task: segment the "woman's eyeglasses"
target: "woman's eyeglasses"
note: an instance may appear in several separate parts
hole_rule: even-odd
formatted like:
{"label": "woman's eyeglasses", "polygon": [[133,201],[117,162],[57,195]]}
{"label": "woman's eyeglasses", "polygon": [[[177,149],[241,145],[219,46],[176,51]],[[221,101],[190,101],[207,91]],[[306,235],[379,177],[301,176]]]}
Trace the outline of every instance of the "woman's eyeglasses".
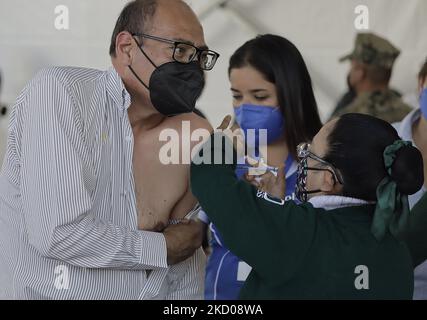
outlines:
{"label": "woman's eyeglasses", "polygon": [[[307,159],[305,158],[310,158],[320,163],[325,166],[331,168],[329,169],[324,169],[328,171],[329,171],[340,184],[343,184],[343,180],[341,175],[335,167],[330,163],[326,161],[320,157],[309,151],[310,147],[310,143],[301,143],[301,144],[297,146],[297,155],[300,160]],[[315,168],[311,168],[312,170],[316,170]]]}

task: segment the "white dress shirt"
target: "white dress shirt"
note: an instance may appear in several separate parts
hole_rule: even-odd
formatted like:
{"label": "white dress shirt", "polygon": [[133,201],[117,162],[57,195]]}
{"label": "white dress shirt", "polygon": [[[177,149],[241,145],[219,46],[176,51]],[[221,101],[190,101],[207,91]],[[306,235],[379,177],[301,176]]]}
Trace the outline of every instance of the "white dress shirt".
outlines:
{"label": "white dress shirt", "polygon": [[[166,245],[164,234],[137,230],[137,213],[132,165],[133,149],[133,135],[127,112],[131,99],[115,69],[104,72],[90,69],[63,67],[44,69],[25,87],[12,110],[8,132],[7,149],[0,176],[0,298],[11,299],[178,299],[202,298],[202,290],[199,278],[203,276],[204,257],[199,250],[193,257],[168,269]],[[147,276],[147,269],[154,270]]]}

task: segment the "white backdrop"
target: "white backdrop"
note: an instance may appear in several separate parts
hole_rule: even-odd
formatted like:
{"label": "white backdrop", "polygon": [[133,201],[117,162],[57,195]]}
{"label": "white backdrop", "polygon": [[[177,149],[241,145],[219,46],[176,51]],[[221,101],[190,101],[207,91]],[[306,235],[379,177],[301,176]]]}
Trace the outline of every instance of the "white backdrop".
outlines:
{"label": "white backdrop", "polygon": [[[366,5],[369,9],[370,30],[388,38],[403,51],[396,64],[392,85],[403,93],[413,93],[416,88],[416,75],[421,64],[427,55],[427,0],[231,0],[228,6],[231,10],[207,10],[216,0],[187,0],[201,17],[208,45],[222,55],[216,68],[209,74],[207,88],[198,105],[205,112],[214,125],[220,122],[223,115],[232,111],[227,74],[228,59],[235,49],[259,33],[275,33],[286,37],[295,43],[305,58],[312,76],[316,95],[323,119],[327,118],[337,99],[346,87],[345,80],[348,64],[338,64],[338,58],[351,51],[356,33],[354,22],[357,16],[354,11],[357,5]],[[41,68],[53,65],[70,65],[104,69],[110,66],[108,51],[111,33],[118,15],[127,0],[0,0],[0,66],[3,76],[3,91],[1,99],[11,105],[27,81]],[[69,8],[69,30],[57,30],[54,25],[56,15],[54,10],[60,4]],[[0,118],[0,158],[2,152],[6,120]]]}

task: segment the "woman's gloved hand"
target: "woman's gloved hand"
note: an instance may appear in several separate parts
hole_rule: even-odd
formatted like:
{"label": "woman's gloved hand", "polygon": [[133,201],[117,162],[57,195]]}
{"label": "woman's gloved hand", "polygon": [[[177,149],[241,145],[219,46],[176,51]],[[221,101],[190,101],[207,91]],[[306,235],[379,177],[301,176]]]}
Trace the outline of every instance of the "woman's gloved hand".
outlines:
{"label": "woman's gloved hand", "polygon": [[[284,165],[278,168],[277,174],[271,171],[261,175],[245,174],[245,180],[253,185],[260,190],[267,193],[272,196],[278,199],[283,199],[285,194],[286,186],[285,171],[285,167]],[[260,166],[260,164],[255,164],[256,168]]]}
{"label": "woman's gloved hand", "polygon": [[220,126],[216,130],[216,132],[220,132],[229,138],[232,142],[238,158],[241,158],[245,156],[245,140],[243,131],[235,121],[232,125],[231,123],[232,119],[232,115],[227,115],[223,120]]}

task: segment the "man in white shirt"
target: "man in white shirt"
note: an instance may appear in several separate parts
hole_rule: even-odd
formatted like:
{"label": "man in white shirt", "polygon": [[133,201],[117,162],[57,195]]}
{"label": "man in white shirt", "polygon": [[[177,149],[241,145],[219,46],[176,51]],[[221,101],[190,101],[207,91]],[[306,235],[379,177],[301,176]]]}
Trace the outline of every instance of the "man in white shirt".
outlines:
{"label": "man in white shirt", "polygon": [[[104,72],[90,69],[58,67],[42,70],[23,90],[12,110],[6,155],[0,176],[0,298],[13,299],[196,299],[202,297],[204,258],[199,249],[202,241],[202,224],[184,219],[196,202],[189,191],[186,166],[170,171],[166,179],[158,171],[159,163],[150,163],[150,157],[158,151],[159,141],[154,139],[160,126],[178,128],[184,118],[197,128],[211,129],[209,125],[190,113],[204,86],[203,70],[211,70],[218,56],[207,50],[200,24],[191,9],[181,0],[136,0],[126,6],[118,19],[110,48],[114,68]],[[178,122],[170,123],[175,114]]]}

